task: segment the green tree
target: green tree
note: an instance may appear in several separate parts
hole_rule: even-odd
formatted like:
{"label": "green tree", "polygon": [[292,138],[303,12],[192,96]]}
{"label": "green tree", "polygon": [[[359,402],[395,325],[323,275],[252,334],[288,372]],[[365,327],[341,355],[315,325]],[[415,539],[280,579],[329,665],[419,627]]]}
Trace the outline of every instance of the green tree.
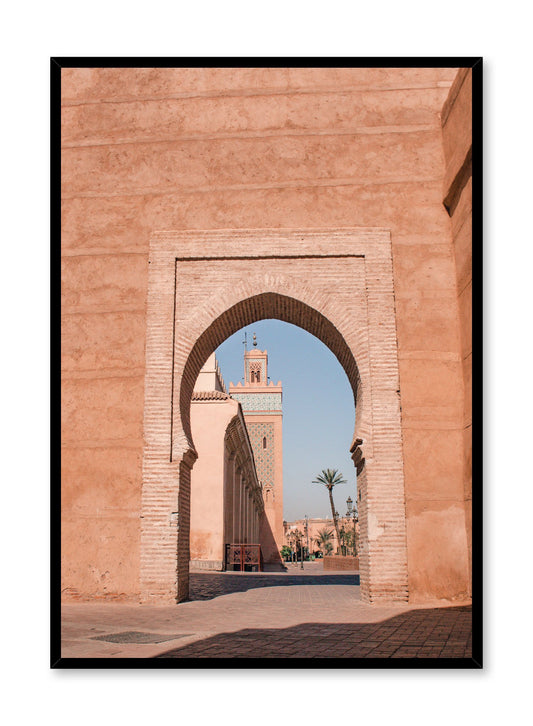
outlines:
{"label": "green tree", "polygon": [[283,560],[287,560],[291,558],[292,551],[290,547],[286,545],[283,545],[280,553]]}
{"label": "green tree", "polygon": [[347,533],[343,524],[340,529],[340,543],[341,553],[344,557],[346,555],[347,541]]}
{"label": "green tree", "polygon": [[315,541],[321,551],[326,554],[329,554],[333,548],[331,541],[333,538],[333,531],[325,528],[318,531]]}
{"label": "green tree", "polygon": [[355,533],[353,527],[345,530],[345,544],[349,552],[356,554],[357,542],[357,534]]}
{"label": "green tree", "polygon": [[293,529],[288,532],[287,535],[291,549],[291,551],[294,551],[296,557],[298,556],[298,552],[301,547],[302,538],[303,536],[301,532],[297,529]]}
{"label": "green tree", "polygon": [[326,469],[321,472],[312,483],[319,483],[325,486],[328,491],[332,515],[338,542],[340,546],[341,539],[340,536],[339,527],[334,504],[332,490],[338,484],[346,483],[342,474],[336,470]]}
{"label": "green tree", "polygon": [[353,530],[349,529],[345,530],[344,540],[345,546],[346,546],[348,550],[353,549],[354,543]]}

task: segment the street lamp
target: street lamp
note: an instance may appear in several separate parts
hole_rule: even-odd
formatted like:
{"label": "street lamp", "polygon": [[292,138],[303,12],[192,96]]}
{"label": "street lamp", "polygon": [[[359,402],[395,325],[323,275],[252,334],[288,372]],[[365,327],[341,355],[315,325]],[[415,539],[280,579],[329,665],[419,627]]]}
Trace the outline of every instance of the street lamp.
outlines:
{"label": "street lamp", "polygon": [[297,560],[296,539],[296,534],[294,530],[293,530],[290,535],[291,548],[293,556],[291,558],[293,565],[297,564]]}
{"label": "street lamp", "polygon": [[357,554],[356,545],[356,522],[358,521],[358,517],[357,506],[353,502],[350,495],[346,501],[347,507],[347,512],[346,516],[353,518],[353,542],[354,558]]}

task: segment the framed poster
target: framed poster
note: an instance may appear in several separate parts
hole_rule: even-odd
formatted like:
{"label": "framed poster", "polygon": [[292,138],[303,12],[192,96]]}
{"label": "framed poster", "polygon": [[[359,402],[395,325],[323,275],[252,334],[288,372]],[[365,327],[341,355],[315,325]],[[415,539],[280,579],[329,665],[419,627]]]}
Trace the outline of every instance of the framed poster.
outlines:
{"label": "framed poster", "polygon": [[472,259],[481,267],[481,58],[52,58],[52,268],[62,272],[54,299],[61,311],[61,436],[58,415],[53,484],[52,668],[313,668],[482,668],[481,533],[481,451],[472,445],[472,421],[481,440],[481,372],[472,377],[472,320],[481,331],[480,297],[472,304]]}

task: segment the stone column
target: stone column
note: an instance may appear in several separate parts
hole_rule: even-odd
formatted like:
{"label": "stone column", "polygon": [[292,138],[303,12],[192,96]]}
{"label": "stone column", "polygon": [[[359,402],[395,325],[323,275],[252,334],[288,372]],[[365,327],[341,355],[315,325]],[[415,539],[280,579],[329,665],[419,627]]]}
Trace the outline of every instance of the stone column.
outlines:
{"label": "stone column", "polygon": [[233,530],[233,543],[240,543],[240,518],[241,496],[240,498],[242,484],[241,471],[235,461],[234,464],[234,507]]}
{"label": "stone column", "polygon": [[239,512],[239,542],[244,544],[244,529],[245,507],[245,483],[243,475],[241,473],[240,486],[240,495],[239,499],[240,503]]}
{"label": "stone column", "polygon": [[247,485],[244,490],[243,497],[244,506],[243,507],[243,542],[248,543],[248,529],[247,531],[248,523],[248,490]]}
{"label": "stone column", "polygon": [[243,490],[243,499],[244,503],[243,510],[243,542],[247,543],[249,542],[248,533],[249,511],[249,499],[247,481],[246,485]]}
{"label": "stone column", "polygon": [[245,530],[244,526],[245,516],[245,504],[246,506],[245,498],[246,488],[244,476],[241,479],[240,502],[239,527],[239,542],[244,544],[245,540]]}
{"label": "stone column", "polygon": [[223,558],[225,558],[225,549],[226,545],[232,542],[233,533],[234,483],[234,452],[226,450],[224,484],[224,527]]}
{"label": "stone column", "polygon": [[248,491],[247,504],[248,516],[248,520],[246,528],[246,534],[248,538],[248,542],[252,542],[252,496],[249,489]]}
{"label": "stone column", "polygon": [[243,477],[242,487],[242,491],[241,522],[241,530],[242,542],[246,544],[246,534],[247,512],[247,489],[248,485],[246,477]]}

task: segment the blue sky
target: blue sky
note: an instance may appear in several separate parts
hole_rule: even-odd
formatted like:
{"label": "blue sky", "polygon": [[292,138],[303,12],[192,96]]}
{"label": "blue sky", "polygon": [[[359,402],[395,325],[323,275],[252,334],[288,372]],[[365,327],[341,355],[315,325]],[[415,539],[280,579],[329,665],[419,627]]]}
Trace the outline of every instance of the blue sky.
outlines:
{"label": "blue sky", "polygon": [[349,495],[355,501],[356,489],[356,473],[349,451],[354,429],[355,411],[352,392],[343,369],[328,348],[316,338],[299,327],[276,320],[264,320],[242,329],[230,337],[215,351],[227,387],[231,381],[235,384],[243,378],[244,330],[248,335],[248,348],[252,348],[252,334],[257,333],[257,348],[268,351],[269,377],[275,383],[281,380],[283,387],[283,432],[284,520],[293,520],[304,516],[315,517],[331,516],[328,494],[324,486],[311,483],[324,468],[338,469],[348,482],[335,487],[333,491],[336,509],[342,516],[346,511],[346,500]]}

